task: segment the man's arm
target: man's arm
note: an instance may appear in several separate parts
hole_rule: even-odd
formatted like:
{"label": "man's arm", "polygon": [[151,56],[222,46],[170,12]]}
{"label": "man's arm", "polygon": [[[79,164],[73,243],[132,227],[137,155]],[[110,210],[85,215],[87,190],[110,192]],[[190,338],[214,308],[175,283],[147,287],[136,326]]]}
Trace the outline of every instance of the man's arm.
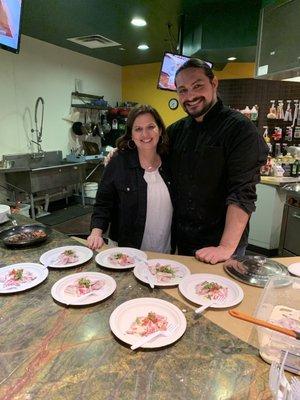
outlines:
{"label": "man's arm", "polygon": [[208,263],[215,264],[227,260],[235,251],[239,243],[240,239],[249,219],[249,214],[235,204],[230,204],[227,209],[225,225],[222,237],[219,246],[215,247],[207,247],[196,251],[195,255],[198,260]]}

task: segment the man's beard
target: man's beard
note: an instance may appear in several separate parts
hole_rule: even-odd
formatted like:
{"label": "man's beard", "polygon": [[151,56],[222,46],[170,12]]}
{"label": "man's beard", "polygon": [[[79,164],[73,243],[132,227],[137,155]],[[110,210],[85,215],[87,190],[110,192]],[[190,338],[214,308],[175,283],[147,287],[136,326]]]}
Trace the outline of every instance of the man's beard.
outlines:
{"label": "man's beard", "polygon": [[198,118],[206,114],[212,107],[215,103],[215,102],[213,99],[210,103],[206,102],[203,107],[199,110],[195,110],[194,112],[189,111],[187,106],[184,104],[189,102],[185,102],[183,105],[183,107],[186,113],[192,117],[194,118]]}

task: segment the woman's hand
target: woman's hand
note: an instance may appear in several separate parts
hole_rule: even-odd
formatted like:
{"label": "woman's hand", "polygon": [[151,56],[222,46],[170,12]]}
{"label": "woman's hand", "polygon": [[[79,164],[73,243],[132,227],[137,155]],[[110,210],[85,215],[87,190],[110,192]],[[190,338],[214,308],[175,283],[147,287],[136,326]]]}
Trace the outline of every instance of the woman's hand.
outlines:
{"label": "woman's hand", "polygon": [[102,230],[97,228],[94,228],[89,236],[88,235],[87,241],[88,247],[93,250],[99,249],[103,246],[104,242],[104,241],[102,237]]}

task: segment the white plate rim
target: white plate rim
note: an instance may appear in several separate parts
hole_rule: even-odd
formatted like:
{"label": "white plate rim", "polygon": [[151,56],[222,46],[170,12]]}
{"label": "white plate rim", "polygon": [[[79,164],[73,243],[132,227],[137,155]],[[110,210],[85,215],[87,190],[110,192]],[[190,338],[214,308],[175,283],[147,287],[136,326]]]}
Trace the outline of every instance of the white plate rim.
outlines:
{"label": "white plate rim", "polygon": [[[292,275],[300,277],[300,262],[296,262],[294,263],[293,263],[288,266],[288,270]],[[298,271],[296,269],[296,273],[294,267],[296,267],[297,265]]]}
{"label": "white plate rim", "polygon": [[24,284],[18,288],[17,289],[9,290],[5,290],[1,288],[0,291],[1,294],[11,294],[21,292],[32,288],[37,286],[45,280],[48,276],[49,272],[48,268],[46,268],[41,264],[37,263],[25,262],[23,263],[17,263],[8,265],[0,268],[0,275],[2,275],[4,270],[4,272],[10,270],[14,268],[21,268],[25,269],[30,267],[39,272],[40,273],[40,277],[38,277],[34,280],[32,281],[28,284]]}
{"label": "white plate rim", "polygon": [[[83,306],[92,304],[97,303],[104,300],[113,294],[116,289],[117,285],[115,279],[108,275],[100,272],[90,271],[80,272],[68,275],[60,279],[54,283],[51,289],[51,295],[54,299],[60,303],[68,305],[74,305]],[[96,276],[111,282],[112,288],[107,292],[105,292],[105,296],[99,296],[97,297],[91,296],[82,301],[76,301],[76,299],[68,301],[64,301],[63,297],[58,296],[56,292],[57,288],[61,285],[67,280],[75,278],[80,279],[80,276],[86,276],[89,275]]]}
{"label": "white plate rim", "polygon": [[221,308],[219,309],[231,307],[238,304],[243,300],[244,296],[244,292],[242,288],[237,283],[230,279],[221,275],[205,273],[198,273],[196,274],[192,274],[184,278],[180,283],[178,288],[180,293],[187,299],[193,303],[199,305],[204,305],[210,302],[209,300],[206,301],[199,296],[199,300],[192,296],[187,293],[185,289],[186,281],[193,279],[200,278],[210,279],[212,280],[214,279],[218,281],[228,282],[227,284],[234,286],[238,292],[238,296],[234,301],[228,302],[222,305],[217,303],[210,307],[213,308]]}
{"label": "white plate rim", "polygon": [[[191,274],[191,272],[187,266],[175,260],[168,259],[164,259],[160,258],[162,259],[147,259],[147,263],[152,262],[160,262],[172,264],[176,264],[183,268],[185,270],[185,274],[183,278],[179,279],[179,278],[174,282],[162,282],[156,283],[156,278],[157,277],[153,276],[154,280],[154,286],[159,287],[168,287],[175,286],[179,285],[180,281],[186,277],[187,276]],[[139,270],[146,267],[142,264],[144,263],[138,263],[134,268],[133,272],[136,278],[143,282],[148,284],[148,282],[147,278],[142,275]]]}
{"label": "white plate rim", "polygon": [[102,267],[110,269],[125,270],[131,269],[135,267],[136,263],[125,266],[124,267],[110,264],[105,264],[102,260],[101,258],[106,256],[117,251],[126,253],[127,251],[130,255],[130,252],[135,253],[139,253],[135,255],[142,259],[147,260],[147,254],[143,251],[139,249],[128,247],[114,247],[102,251],[97,254],[95,258],[96,263]]}
{"label": "white plate rim", "polygon": [[[67,246],[57,247],[49,250],[41,255],[39,260],[43,265],[47,265],[50,268],[60,269],[69,268],[83,264],[90,260],[93,256],[93,251],[87,247],[85,246],[69,245],[65,245]],[[83,261],[82,260],[77,262],[64,265],[48,265],[48,259],[50,259],[52,253],[53,254],[54,254],[58,252],[60,253],[69,249],[74,249],[74,251],[78,250],[86,254],[86,255]]]}
{"label": "white plate rim", "polygon": [[167,307],[171,310],[178,316],[179,322],[179,326],[175,333],[168,337],[161,337],[159,342],[163,344],[158,344],[156,339],[155,341],[144,344],[141,348],[158,348],[167,346],[175,342],[180,339],[186,330],[187,326],[186,318],[184,314],[177,306],[170,302],[162,299],[149,297],[145,297],[141,298],[136,298],[126,301],[122,303],[114,309],[110,316],[109,321],[109,325],[111,330],[115,336],[123,342],[132,345],[138,341],[140,337],[136,336],[127,334],[123,335],[118,328],[117,323],[119,313],[127,310],[132,305],[138,304],[139,306],[144,303],[148,304],[149,302],[163,306]]}

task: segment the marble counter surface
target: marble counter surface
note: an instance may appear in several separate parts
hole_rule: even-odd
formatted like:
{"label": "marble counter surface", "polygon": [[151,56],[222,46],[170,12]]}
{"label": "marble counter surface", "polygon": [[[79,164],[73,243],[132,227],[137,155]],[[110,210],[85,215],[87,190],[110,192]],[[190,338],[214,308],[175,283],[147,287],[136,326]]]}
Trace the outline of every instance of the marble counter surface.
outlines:
{"label": "marble counter surface", "polygon": [[[48,278],[37,287],[23,293],[0,296],[0,400],[114,400],[180,400],[271,399],[267,381],[269,366],[260,359],[257,349],[242,341],[201,315],[197,317],[190,307],[161,290],[153,290],[137,281],[130,270],[119,272],[101,269],[93,260],[79,267],[60,270],[51,269]],[[126,345],[115,338],[111,333],[108,322],[111,312],[120,304],[127,300],[138,297],[156,297],[170,301],[181,309],[186,309],[187,329],[183,337],[173,345],[159,350],[141,350],[134,352]],[[100,271],[113,276],[117,283],[117,289],[111,297],[92,306],[78,307],[67,307],[57,303],[51,297],[51,287],[60,278],[79,271]],[[38,262],[40,255],[51,248],[79,243],[61,234],[54,231],[49,240],[40,246],[18,250],[12,250],[0,245],[0,259],[6,265],[13,263],[27,261]]]}

